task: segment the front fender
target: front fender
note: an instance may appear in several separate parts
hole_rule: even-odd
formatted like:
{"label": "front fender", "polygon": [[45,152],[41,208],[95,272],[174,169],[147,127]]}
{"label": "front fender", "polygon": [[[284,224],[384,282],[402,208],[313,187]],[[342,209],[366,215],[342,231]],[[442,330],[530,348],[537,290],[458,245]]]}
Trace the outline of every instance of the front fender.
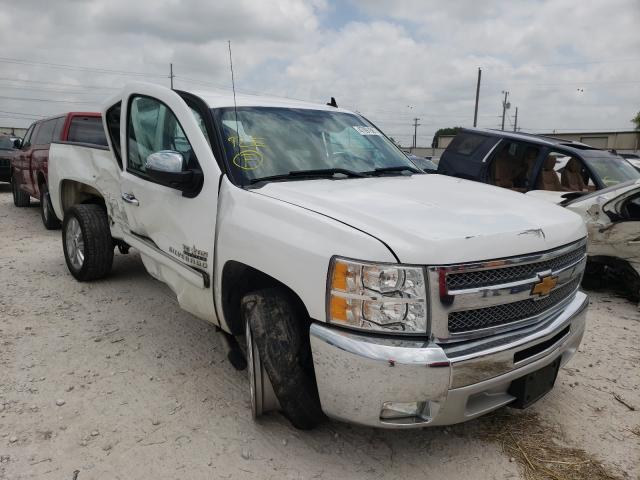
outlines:
{"label": "front fender", "polygon": [[372,261],[397,262],[392,253],[380,240],[325,215],[276,199],[234,186],[225,176],[222,182],[218,206],[218,219],[216,235],[215,264],[215,289],[217,313],[223,327],[229,325],[224,316],[221,306],[222,271],[226,262],[235,261],[245,264],[274,278],[294,291],[303,302],[311,318],[322,321],[326,320],[325,307],[325,298],[328,269],[331,257],[336,255]]}

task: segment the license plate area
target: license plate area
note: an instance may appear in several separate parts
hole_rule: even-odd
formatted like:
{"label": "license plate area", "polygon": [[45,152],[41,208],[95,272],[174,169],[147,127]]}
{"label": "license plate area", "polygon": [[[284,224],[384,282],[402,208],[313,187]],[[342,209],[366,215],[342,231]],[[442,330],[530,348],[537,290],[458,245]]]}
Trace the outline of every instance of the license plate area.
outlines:
{"label": "license plate area", "polygon": [[515,408],[524,409],[537,401],[550,391],[553,387],[559,370],[561,357],[558,357],[554,362],[540,369],[515,380],[511,384],[508,393],[517,398],[509,406]]}

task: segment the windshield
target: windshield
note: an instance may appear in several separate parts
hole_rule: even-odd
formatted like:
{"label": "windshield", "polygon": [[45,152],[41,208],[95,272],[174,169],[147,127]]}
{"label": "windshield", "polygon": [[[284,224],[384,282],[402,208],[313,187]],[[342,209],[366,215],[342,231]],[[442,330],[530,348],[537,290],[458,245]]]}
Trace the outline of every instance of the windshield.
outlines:
{"label": "windshield", "polygon": [[353,114],[321,110],[261,107],[238,107],[237,120],[233,108],[215,109],[213,113],[222,129],[225,151],[232,177],[239,183],[245,185],[255,179],[309,170],[342,169],[360,173],[373,171],[378,168],[399,167],[415,167],[395,145],[364,119]]}
{"label": "windshield", "polygon": [[584,160],[600,179],[605,186],[609,187],[623,182],[640,178],[640,173],[635,168],[622,158],[613,156],[591,157],[585,155]]}

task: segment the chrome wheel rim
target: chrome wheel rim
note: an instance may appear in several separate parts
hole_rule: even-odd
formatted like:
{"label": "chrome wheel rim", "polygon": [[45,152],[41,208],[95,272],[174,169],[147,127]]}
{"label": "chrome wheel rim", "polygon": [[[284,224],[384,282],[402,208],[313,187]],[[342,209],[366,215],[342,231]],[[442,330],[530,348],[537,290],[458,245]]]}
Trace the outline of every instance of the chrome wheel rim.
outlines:
{"label": "chrome wheel rim", "polygon": [[254,353],[255,346],[253,340],[251,329],[248,320],[245,325],[245,329],[246,347],[250,392],[251,408],[252,416],[255,420],[262,412],[258,410],[257,389],[255,362],[256,361]]}
{"label": "chrome wheel rim", "polygon": [[246,322],[245,328],[245,332],[247,351],[247,359],[250,389],[252,416],[254,419],[269,411],[280,410],[280,405],[274,391],[269,377],[264,368],[248,322]]}
{"label": "chrome wheel rim", "polygon": [[84,243],[81,228],[78,221],[75,217],[71,217],[67,225],[65,233],[65,240],[68,258],[72,266],[75,270],[79,270],[82,268],[84,261]]}

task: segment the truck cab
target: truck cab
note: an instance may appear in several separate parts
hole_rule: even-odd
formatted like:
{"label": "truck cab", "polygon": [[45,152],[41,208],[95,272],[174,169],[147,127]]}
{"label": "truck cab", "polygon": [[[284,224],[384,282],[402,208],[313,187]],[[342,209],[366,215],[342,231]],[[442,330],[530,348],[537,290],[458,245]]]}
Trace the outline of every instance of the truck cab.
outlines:
{"label": "truck cab", "polygon": [[423,173],[380,130],[359,115],[334,106],[257,96],[234,96],[227,92],[184,92],[136,82],[105,103],[102,115],[109,151],[86,145],[54,144],[50,153],[49,183],[54,211],[63,220],[62,245],[69,272],[80,282],[108,276],[116,247],[122,253],[136,249],[149,274],[170,286],[183,309],[219,327],[235,368],[247,367],[253,417],[278,409],[298,428],[311,428],[326,416],[356,424],[387,428],[406,428],[460,423],[506,405],[525,408],[551,390],[559,369],[576,352],[584,332],[587,296],[578,289],[585,265],[586,231],[580,217],[560,207],[503,189],[451,177]]}
{"label": "truck cab", "polygon": [[99,113],[91,112],[71,112],[66,114],[37,121],[32,124],[27,131],[22,141],[17,143],[18,151],[12,156],[10,178],[12,186],[14,205],[18,207],[24,207],[29,206],[31,197],[40,200],[41,217],[45,228],[50,229],[60,228],[60,222],[53,212],[48,192],[48,160],[51,143],[62,142],[68,142],[103,146],[107,145]]}

